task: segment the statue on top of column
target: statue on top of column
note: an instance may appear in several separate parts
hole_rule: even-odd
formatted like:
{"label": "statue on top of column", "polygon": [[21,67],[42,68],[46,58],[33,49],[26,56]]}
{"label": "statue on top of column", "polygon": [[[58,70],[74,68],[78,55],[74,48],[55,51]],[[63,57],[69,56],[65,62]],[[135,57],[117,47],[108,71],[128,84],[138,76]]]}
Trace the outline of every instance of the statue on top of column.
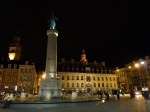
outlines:
{"label": "statue on top of column", "polygon": [[48,20],[50,29],[55,29],[56,25],[56,19],[58,22],[58,19],[54,16],[53,12],[52,15],[49,21]]}

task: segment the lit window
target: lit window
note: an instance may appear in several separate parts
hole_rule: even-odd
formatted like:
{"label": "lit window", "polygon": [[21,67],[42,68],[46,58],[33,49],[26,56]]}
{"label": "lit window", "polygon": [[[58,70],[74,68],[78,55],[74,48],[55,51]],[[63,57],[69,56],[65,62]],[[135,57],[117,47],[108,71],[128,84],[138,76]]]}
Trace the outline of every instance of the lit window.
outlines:
{"label": "lit window", "polygon": [[108,78],[106,76],[106,81],[108,81]]}
{"label": "lit window", "polygon": [[115,82],[115,77],[113,78],[114,80]]}
{"label": "lit window", "polygon": [[28,79],[29,80],[31,80],[31,74],[29,74]]}
{"label": "lit window", "polygon": [[2,71],[0,71],[0,75],[2,75]]}
{"label": "lit window", "polygon": [[67,80],[69,80],[69,76],[67,76]]}
{"label": "lit window", "polygon": [[102,81],[104,81],[104,78],[102,76]]}
{"label": "lit window", "polygon": [[23,68],[21,68],[21,72],[23,72]]}
{"label": "lit window", "polygon": [[11,68],[11,64],[8,64],[8,68]]}
{"label": "lit window", "polygon": [[72,83],[72,87],[74,87],[74,83]]}
{"label": "lit window", "polygon": [[9,77],[6,77],[6,82],[9,82],[10,81]]}
{"label": "lit window", "polygon": [[62,76],[62,80],[64,80],[64,76]]}
{"label": "lit window", "polygon": [[114,87],[116,87],[116,83],[114,83]]}
{"label": "lit window", "polygon": [[95,80],[95,76],[93,76],[93,80]]}
{"label": "lit window", "polygon": [[29,73],[31,73],[31,69],[29,69]]}
{"label": "lit window", "polygon": [[62,82],[62,87],[64,87],[64,82]]}
{"label": "lit window", "polygon": [[77,87],[79,87],[79,83],[77,83]]}
{"label": "lit window", "polygon": [[67,87],[69,87],[69,83],[67,83]]}
{"label": "lit window", "polygon": [[81,83],[81,87],[84,87],[84,85],[85,84]]}
{"label": "lit window", "polygon": [[112,87],[112,83],[110,83],[110,87]]}
{"label": "lit window", "polygon": [[28,65],[29,61],[25,61],[25,65]]}
{"label": "lit window", "polygon": [[100,83],[98,83],[98,87],[100,87]]}
{"label": "lit window", "polygon": [[72,80],[74,80],[74,76],[72,76]]}
{"label": "lit window", "polygon": [[81,76],[81,80],[83,80],[83,76]]}
{"label": "lit window", "polygon": [[112,81],[111,77],[110,76],[110,81]]}
{"label": "lit window", "polygon": [[108,87],[108,83],[106,83],[106,87]]}
{"label": "lit window", "polygon": [[27,72],[27,69],[25,69],[25,72]]}
{"label": "lit window", "polygon": [[94,83],[94,87],[96,87],[96,83]]}
{"label": "lit window", "polygon": [[9,86],[5,86],[5,88],[9,88]]}
{"label": "lit window", "polygon": [[102,87],[104,87],[104,83],[102,83]]}
{"label": "lit window", "polygon": [[17,64],[14,64],[14,68],[17,68]]}
{"label": "lit window", "polygon": [[79,80],[79,76],[77,76],[77,80]]}

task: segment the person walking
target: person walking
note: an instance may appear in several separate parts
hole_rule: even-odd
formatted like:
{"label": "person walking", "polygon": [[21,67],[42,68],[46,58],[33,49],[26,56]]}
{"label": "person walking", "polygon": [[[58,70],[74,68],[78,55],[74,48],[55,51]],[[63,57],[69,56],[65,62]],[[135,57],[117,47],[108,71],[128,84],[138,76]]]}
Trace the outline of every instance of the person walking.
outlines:
{"label": "person walking", "polygon": [[9,108],[11,103],[14,98],[13,92],[9,92],[8,94],[7,92],[4,98],[4,102],[5,100],[4,105],[2,108]]}
{"label": "person walking", "polygon": [[120,93],[118,89],[117,91],[117,100],[121,99],[120,98]]}
{"label": "person walking", "polygon": [[107,92],[105,93],[107,100],[108,102],[109,100],[109,93]]}
{"label": "person walking", "polygon": [[103,94],[101,90],[99,93],[100,95],[101,100],[102,98],[102,96]]}

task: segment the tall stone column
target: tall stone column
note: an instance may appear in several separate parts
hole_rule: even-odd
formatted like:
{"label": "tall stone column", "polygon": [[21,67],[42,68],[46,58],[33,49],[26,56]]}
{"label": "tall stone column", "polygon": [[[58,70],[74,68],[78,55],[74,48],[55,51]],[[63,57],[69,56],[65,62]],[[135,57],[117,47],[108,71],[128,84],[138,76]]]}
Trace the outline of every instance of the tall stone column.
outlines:
{"label": "tall stone column", "polygon": [[46,67],[45,69],[46,75],[45,79],[41,80],[40,85],[39,93],[39,97],[43,99],[44,100],[50,100],[51,98],[55,98],[60,97],[60,82],[61,81],[57,80],[57,41],[58,31],[54,29],[51,29],[47,30],[48,41],[47,44],[47,50],[46,63]]}

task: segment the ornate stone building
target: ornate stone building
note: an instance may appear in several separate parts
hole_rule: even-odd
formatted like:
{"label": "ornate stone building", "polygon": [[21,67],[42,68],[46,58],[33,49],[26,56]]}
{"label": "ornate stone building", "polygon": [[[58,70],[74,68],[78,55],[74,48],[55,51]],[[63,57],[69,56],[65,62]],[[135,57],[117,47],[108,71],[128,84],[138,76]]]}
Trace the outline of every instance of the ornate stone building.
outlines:
{"label": "ornate stone building", "polygon": [[145,59],[139,59],[138,61],[134,61],[128,64],[127,64],[122,68],[116,68],[115,74],[117,75],[118,79],[117,78],[118,82],[117,80],[120,89],[124,89],[122,90],[129,92],[127,91],[134,90],[142,90],[142,88],[148,88],[150,91],[150,60],[149,56],[146,56]]}
{"label": "ornate stone building", "polygon": [[61,82],[61,89],[64,91],[77,91],[88,92],[92,91],[92,93],[95,93],[100,90],[106,91],[106,90],[111,92],[112,89],[117,89],[118,87],[117,82],[117,78],[115,74],[113,74],[111,70],[105,66],[105,62],[97,63],[95,60],[93,63],[89,63],[87,59],[86,60],[86,55],[84,50],[83,50],[81,55],[81,59],[80,62],[75,62],[74,59],[71,59],[71,61],[67,61],[63,58],[58,64],[58,80],[62,81]]}
{"label": "ornate stone building", "polygon": [[20,37],[18,36],[17,35],[14,39],[13,43],[10,44],[9,49],[8,55],[9,59],[10,60],[3,60],[5,59],[0,60],[0,90],[2,95],[4,93],[2,92],[11,91],[22,91],[24,88],[24,90],[29,92],[32,93],[36,91],[37,87],[36,83],[35,83],[37,75],[36,71],[35,66],[34,64],[27,60],[20,59],[21,55],[21,48],[22,50],[20,43]]}

